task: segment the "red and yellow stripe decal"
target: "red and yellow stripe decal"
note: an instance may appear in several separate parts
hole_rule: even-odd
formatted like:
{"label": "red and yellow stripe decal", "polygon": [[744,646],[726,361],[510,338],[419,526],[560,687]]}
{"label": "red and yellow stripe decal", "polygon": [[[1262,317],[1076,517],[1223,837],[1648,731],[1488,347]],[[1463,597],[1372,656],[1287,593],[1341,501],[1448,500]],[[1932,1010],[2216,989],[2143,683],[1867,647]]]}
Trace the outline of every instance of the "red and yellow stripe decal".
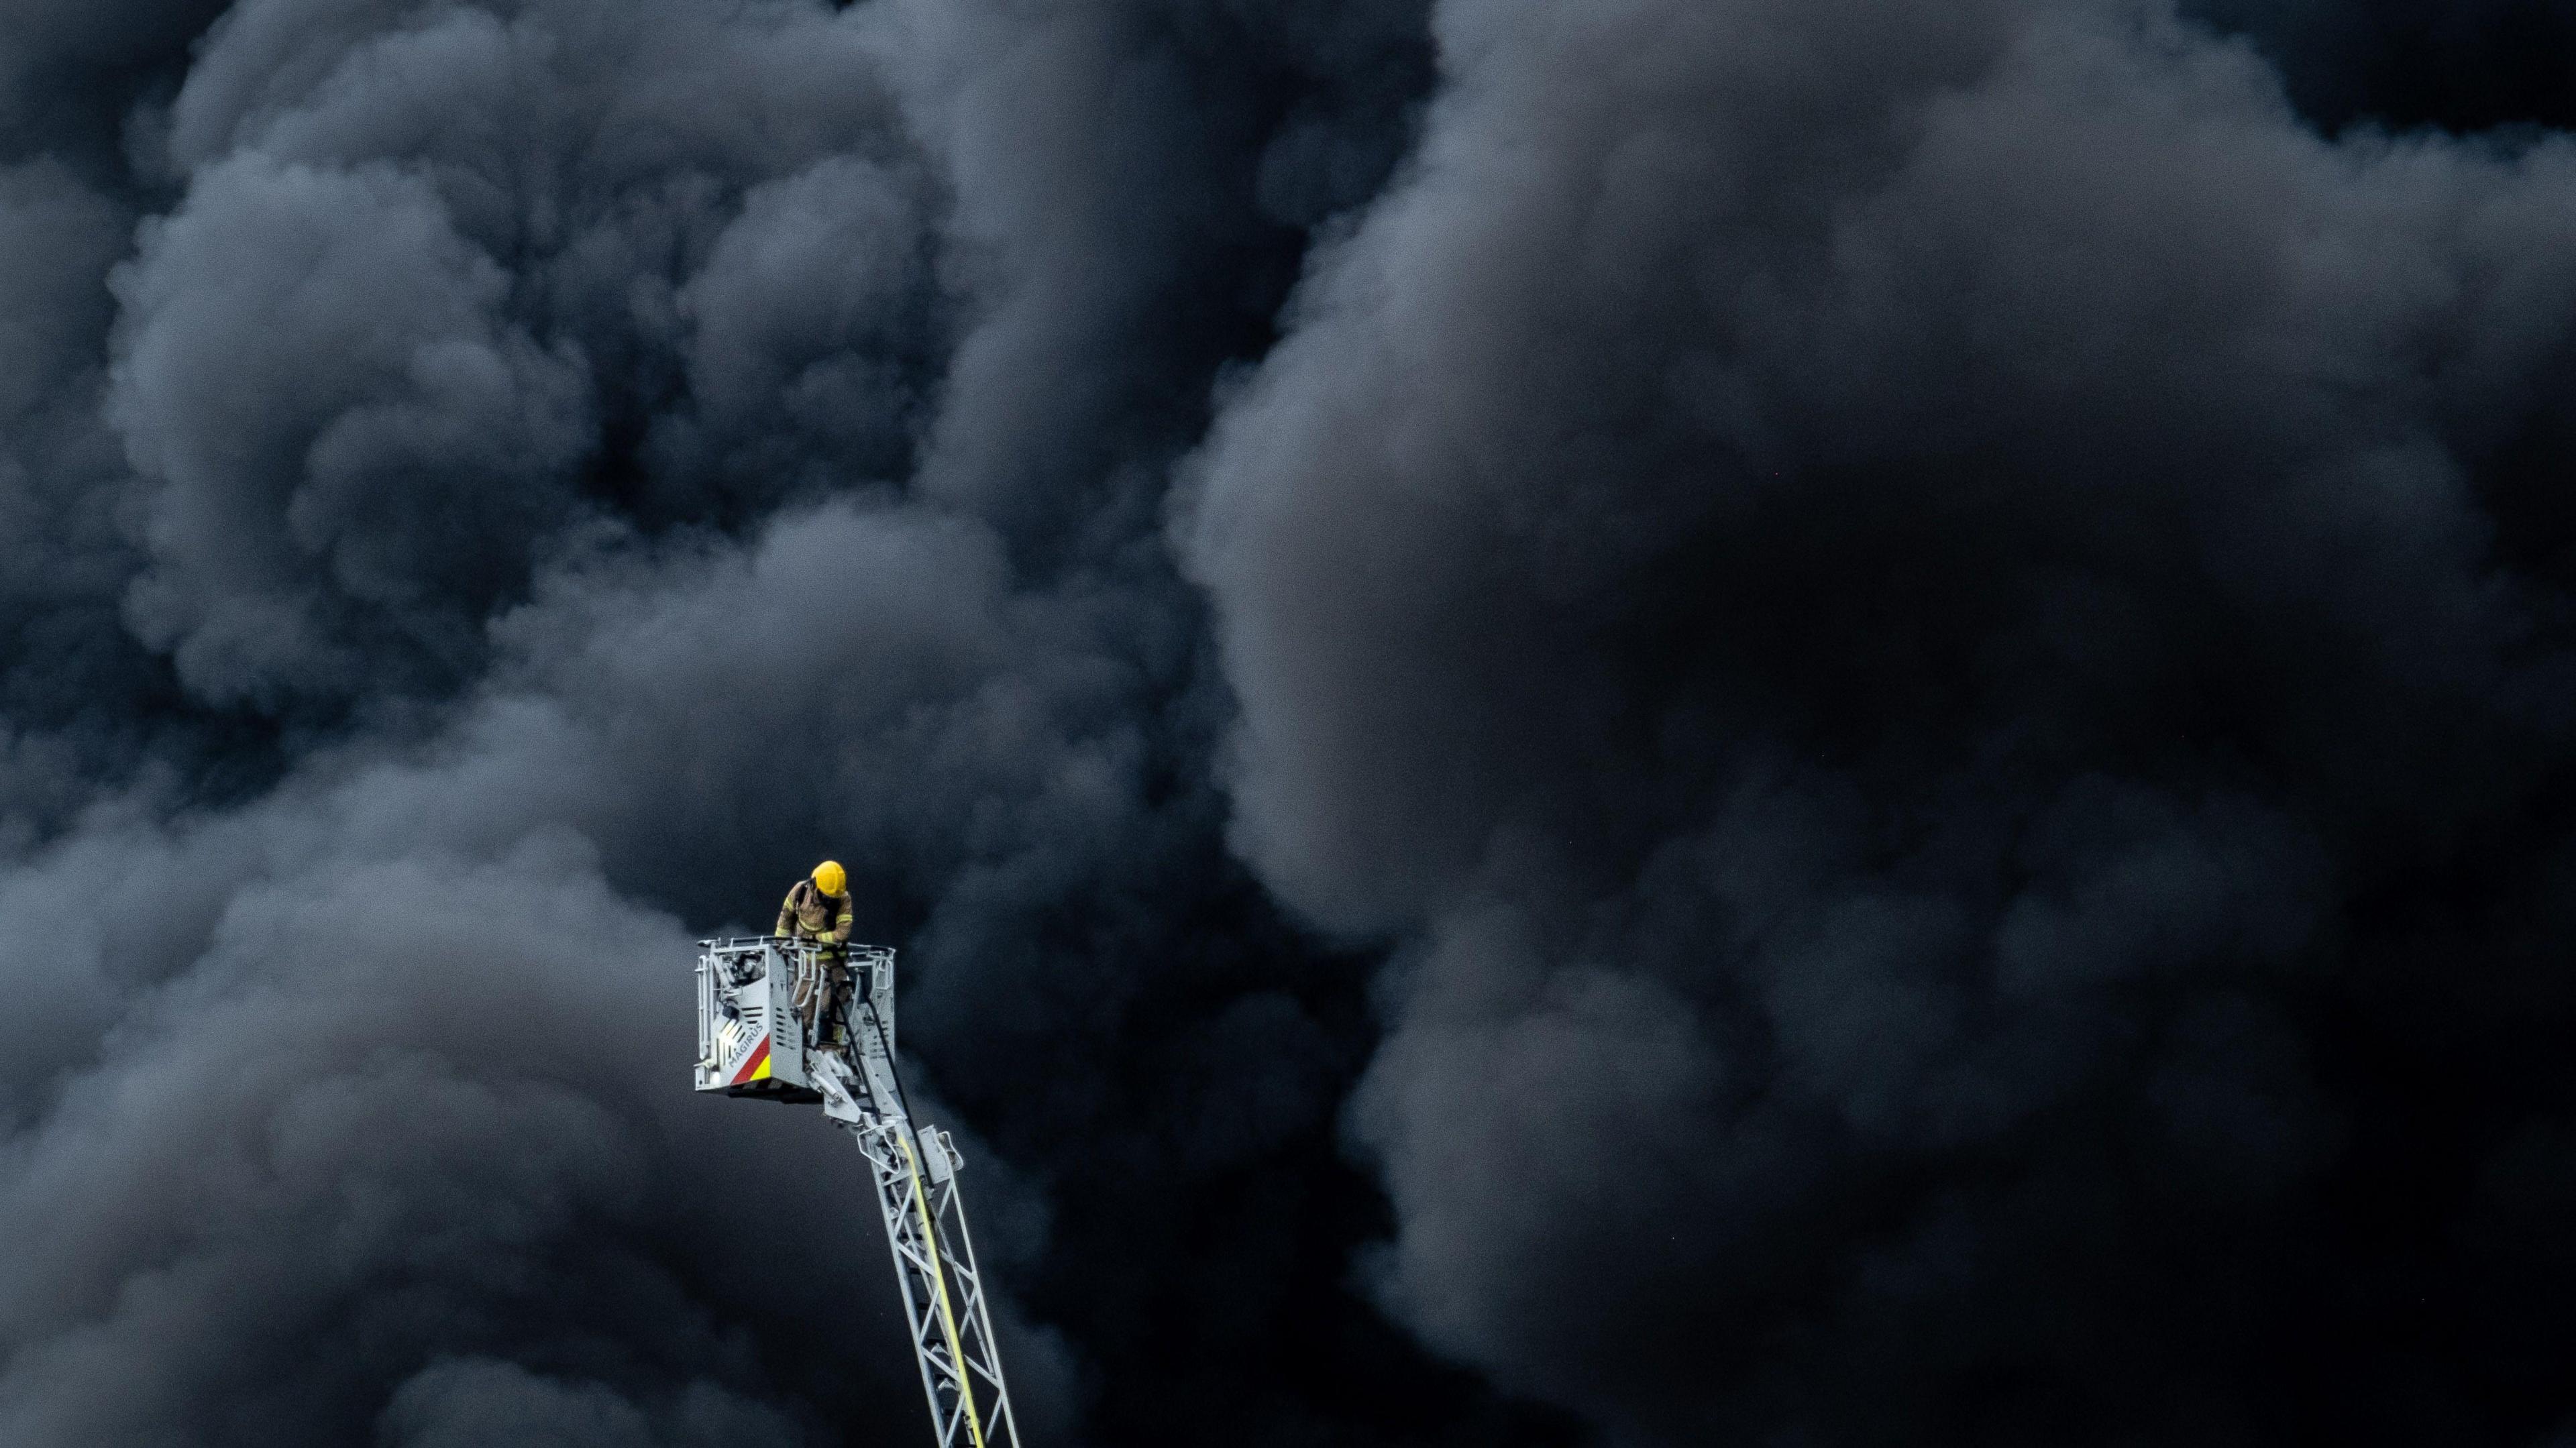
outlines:
{"label": "red and yellow stripe decal", "polygon": [[770,1054],[770,1038],[763,1034],[758,1043],[728,1084],[738,1086],[754,1080],[769,1079],[771,1075]]}

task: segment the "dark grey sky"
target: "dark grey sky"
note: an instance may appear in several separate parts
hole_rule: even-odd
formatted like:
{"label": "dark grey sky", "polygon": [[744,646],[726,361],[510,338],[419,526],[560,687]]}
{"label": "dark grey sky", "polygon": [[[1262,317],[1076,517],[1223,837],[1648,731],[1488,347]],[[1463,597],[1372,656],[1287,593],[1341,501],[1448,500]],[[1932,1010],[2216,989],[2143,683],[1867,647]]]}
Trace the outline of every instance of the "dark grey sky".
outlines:
{"label": "dark grey sky", "polygon": [[855,1155],[816,1118],[687,1096],[686,970],[697,933],[749,925],[820,855],[849,864],[869,937],[902,946],[915,1090],[961,1137],[1031,1445],[2552,1443],[2573,1434],[2576,943],[2576,142],[2576,15],[2554,4],[1792,0],[415,0],[17,1],[0,14],[0,930],[16,1042],[0,1070],[0,1441],[15,1445],[900,1445],[924,1431]]}

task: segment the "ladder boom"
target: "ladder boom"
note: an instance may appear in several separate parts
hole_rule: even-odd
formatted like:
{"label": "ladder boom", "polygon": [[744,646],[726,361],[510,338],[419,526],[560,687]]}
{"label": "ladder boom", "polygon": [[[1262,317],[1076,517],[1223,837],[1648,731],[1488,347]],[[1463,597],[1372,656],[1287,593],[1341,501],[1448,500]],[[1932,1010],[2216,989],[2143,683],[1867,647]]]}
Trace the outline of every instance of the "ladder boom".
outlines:
{"label": "ladder boom", "polygon": [[787,1101],[821,1102],[826,1117],[849,1131],[868,1163],[939,1448],[1020,1448],[1016,1424],[956,1178],[963,1161],[947,1133],[913,1120],[893,1056],[893,951],[878,947],[853,947],[848,954],[854,988],[833,996],[826,964],[809,944],[765,937],[701,943],[698,1090]]}

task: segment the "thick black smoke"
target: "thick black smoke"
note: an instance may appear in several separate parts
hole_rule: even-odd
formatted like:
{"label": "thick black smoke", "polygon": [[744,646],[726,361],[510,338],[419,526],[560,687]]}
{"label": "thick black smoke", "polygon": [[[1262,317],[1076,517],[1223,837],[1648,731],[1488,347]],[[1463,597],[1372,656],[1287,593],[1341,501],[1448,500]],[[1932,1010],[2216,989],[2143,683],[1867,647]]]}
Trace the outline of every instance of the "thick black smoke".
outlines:
{"label": "thick black smoke", "polygon": [[0,25],[0,945],[18,1041],[0,1073],[0,1442],[610,1445],[918,1442],[922,1413],[853,1153],[816,1119],[687,1096],[686,966],[697,933],[752,926],[817,856],[850,864],[869,936],[904,947],[904,1033],[921,1099],[961,1135],[1025,1424],[1040,1443],[2540,1442],[2574,1432],[2575,995],[2562,957],[2576,930],[2576,435],[2576,144],[2563,80],[2576,40],[2553,7],[1809,0],[255,0],[103,6],[28,0]]}
{"label": "thick black smoke", "polygon": [[11,1138],[0,1186],[0,1439],[13,1443],[912,1442],[924,1426],[855,1161],[819,1122],[687,1099],[680,1000],[693,932],[762,923],[784,883],[827,851],[851,863],[876,937],[905,945],[917,1090],[972,1142],[981,1237],[1010,1295],[1009,1355],[1034,1441],[1197,1441],[1220,1412],[1250,1441],[1469,1441],[1509,1430],[1492,1393],[1428,1359],[1349,1291],[1347,1257],[1385,1209],[1334,1147],[1337,1100],[1362,1061],[1362,968],[1298,938],[1220,848],[1223,802],[1204,763],[1227,709],[1192,591],[1161,544],[1160,476],[1203,430],[1209,377],[1265,345],[1311,228],[1365,197],[1395,163],[1431,69],[1419,12],[1140,6],[567,4],[254,4],[109,20],[88,6],[10,12],[6,402],[7,658],[5,957],[21,1039],[0,1079]]}
{"label": "thick black smoke", "polygon": [[2552,133],[2460,140],[2362,125],[2327,140],[2253,48],[2146,5],[1800,3],[1446,6],[1434,19],[1446,74],[1407,174],[1315,268],[1280,344],[1217,426],[1181,536],[1216,605],[1240,712],[1229,760],[1239,846],[1287,901],[1328,926],[1399,937],[1384,1042],[1353,1102],[1353,1133],[1382,1169],[1401,1224],[1376,1273],[1383,1302],[1437,1347],[1639,1442],[2533,1441],[2567,1414],[2566,1059],[2571,671],[2565,435],[2576,308],[2576,148]]}

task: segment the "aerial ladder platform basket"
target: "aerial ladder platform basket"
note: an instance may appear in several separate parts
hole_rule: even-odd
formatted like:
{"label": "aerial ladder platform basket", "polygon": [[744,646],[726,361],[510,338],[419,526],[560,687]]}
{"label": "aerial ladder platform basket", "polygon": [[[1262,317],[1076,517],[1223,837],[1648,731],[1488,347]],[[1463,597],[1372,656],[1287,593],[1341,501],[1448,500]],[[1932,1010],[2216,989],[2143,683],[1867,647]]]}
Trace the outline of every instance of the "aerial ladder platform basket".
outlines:
{"label": "aerial ladder platform basket", "polygon": [[848,947],[846,987],[815,945],[774,936],[702,941],[697,970],[698,1038],[697,1091],[794,1103],[820,1103],[826,1117],[849,1130],[869,1164],[939,1448],[1019,1448],[1016,1426],[956,1180],[962,1161],[947,1133],[914,1121],[895,1068],[894,951],[869,945]]}

